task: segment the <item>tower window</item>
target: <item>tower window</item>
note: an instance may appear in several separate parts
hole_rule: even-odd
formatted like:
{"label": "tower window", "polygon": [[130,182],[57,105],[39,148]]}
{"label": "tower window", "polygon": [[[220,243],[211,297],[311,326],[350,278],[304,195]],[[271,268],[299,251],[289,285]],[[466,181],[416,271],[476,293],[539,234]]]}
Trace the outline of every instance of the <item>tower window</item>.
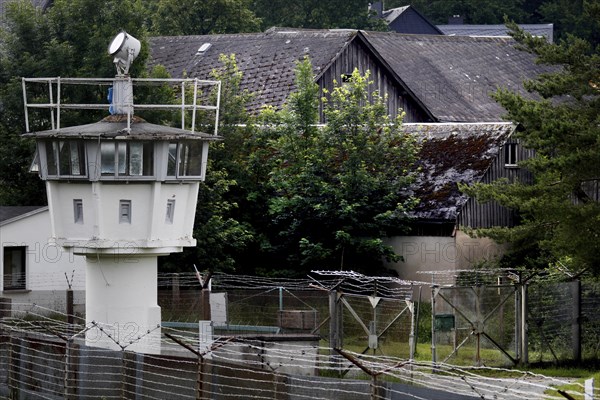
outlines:
{"label": "tower window", "polygon": [[175,201],[175,199],[168,199],[167,202],[166,213],[166,217],[165,222],[168,224],[172,224],[174,219]]}
{"label": "tower window", "polygon": [[120,200],[119,205],[119,223],[125,223],[129,224],[131,223],[131,219],[132,207],[131,200]]}
{"label": "tower window", "polygon": [[174,143],[170,143],[169,146],[167,172],[167,176],[183,177],[200,176],[202,175],[202,164],[203,160],[204,144],[198,141],[185,141],[187,142]]}
{"label": "tower window", "polygon": [[101,154],[101,172],[103,176],[151,176],[154,174],[153,167],[153,144],[150,142],[102,142],[100,150]]}
{"label": "tower window", "polygon": [[53,176],[64,176],[81,177],[86,175],[85,147],[83,141],[71,140],[59,140],[45,143],[46,152],[47,174]]}
{"label": "tower window", "polygon": [[83,203],[82,199],[75,199],[73,200],[74,212],[74,223],[79,224],[83,224]]}

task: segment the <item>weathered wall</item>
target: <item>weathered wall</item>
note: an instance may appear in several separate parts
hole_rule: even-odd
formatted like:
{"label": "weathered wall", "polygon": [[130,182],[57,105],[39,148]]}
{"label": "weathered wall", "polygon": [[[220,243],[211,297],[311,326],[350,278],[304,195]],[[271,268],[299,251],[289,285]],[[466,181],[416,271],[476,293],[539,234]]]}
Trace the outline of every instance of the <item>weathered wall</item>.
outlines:
{"label": "weathered wall", "polygon": [[425,271],[450,271],[470,268],[475,264],[484,260],[494,259],[503,252],[504,247],[487,238],[473,238],[458,229],[454,236],[399,236],[388,238],[386,242],[392,246],[398,255],[402,256],[404,260],[394,263],[387,263],[387,267],[397,272],[399,277],[403,279],[431,283],[432,275],[418,273]]}
{"label": "weathered wall", "polygon": [[345,74],[351,74],[356,67],[361,74],[365,74],[367,70],[370,71],[370,79],[374,82],[369,88],[370,91],[378,90],[381,96],[387,95],[387,110],[393,119],[396,116],[399,109],[406,113],[404,122],[426,122],[430,121],[427,115],[423,112],[422,108],[411,99],[402,87],[401,87],[391,79],[389,73],[385,71],[382,65],[367,52],[366,48],[357,41],[354,41],[346,47],[342,53],[331,65],[326,71],[317,81],[321,90],[326,89],[330,92],[334,87],[334,80],[341,84],[340,77]]}

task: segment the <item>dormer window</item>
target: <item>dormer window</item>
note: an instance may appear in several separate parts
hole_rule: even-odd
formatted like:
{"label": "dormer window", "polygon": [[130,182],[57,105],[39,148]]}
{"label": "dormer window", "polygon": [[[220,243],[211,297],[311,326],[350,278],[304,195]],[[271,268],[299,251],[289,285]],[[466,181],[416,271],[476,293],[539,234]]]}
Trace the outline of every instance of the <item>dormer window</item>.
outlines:
{"label": "dormer window", "polygon": [[149,142],[134,142],[112,141],[110,142],[102,142],[100,147],[101,159],[101,174],[104,176],[154,176],[153,163],[153,144]]}

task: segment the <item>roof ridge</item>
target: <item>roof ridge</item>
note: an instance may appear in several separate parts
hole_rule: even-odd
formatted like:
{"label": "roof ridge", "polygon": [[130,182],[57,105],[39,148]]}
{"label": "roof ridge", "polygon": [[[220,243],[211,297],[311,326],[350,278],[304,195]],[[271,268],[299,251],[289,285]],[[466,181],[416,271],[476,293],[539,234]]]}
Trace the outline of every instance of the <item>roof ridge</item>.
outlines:
{"label": "roof ridge", "polygon": [[479,41],[486,42],[505,42],[507,43],[516,41],[512,37],[506,36],[507,37],[491,36],[476,36],[454,35],[442,35],[420,34],[412,34],[393,32],[367,31],[361,31],[368,35],[381,36],[395,36],[410,39],[416,39],[418,38],[427,41],[454,41],[475,42]]}
{"label": "roof ridge", "polygon": [[6,209],[10,208],[15,209],[19,208],[24,212],[9,217],[5,219],[0,220],[0,227],[14,222],[19,220],[39,213],[48,210],[48,206],[0,206],[0,209]]}

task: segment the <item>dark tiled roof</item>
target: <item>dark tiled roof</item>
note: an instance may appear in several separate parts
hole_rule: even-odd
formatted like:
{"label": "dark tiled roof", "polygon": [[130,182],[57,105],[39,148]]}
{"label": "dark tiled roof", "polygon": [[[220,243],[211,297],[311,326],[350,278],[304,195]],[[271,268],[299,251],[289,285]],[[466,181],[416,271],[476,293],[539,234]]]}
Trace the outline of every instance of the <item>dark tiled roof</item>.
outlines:
{"label": "dark tiled roof", "polygon": [[[450,24],[446,25],[436,25],[445,35],[478,36],[508,36],[508,30],[506,26],[501,24],[495,25],[481,25],[459,24]],[[553,43],[553,24],[519,24],[520,27],[534,36],[542,36],[547,38],[548,42]]]}
{"label": "dark tiled roof", "polygon": [[[238,66],[245,76],[241,88],[259,94],[249,108],[254,111],[264,105],[280,107],[295,88],[295,78],[294,71],[297,61],[309,54],[316,75],[326,69],[339,53],[356,35],[355,30],[287,30],[280,28],[270,30],[264,33],[196,36],[156,37],[150,39],[152,63],[164,65],[173,77],[179,78],[185,75],[209,80],[211,71],[222,66],[218,59],[220,54],[235,54]],[[210,43],[210,47],[205,52],[199,53],[199,48],[205,43]]]}
{"label": "dark tiled roof", "polygon": [[20,216],[24,216],[27,214],[47,209],[47,206],[0,206],[0,224],[2,224],[6,221],[11,220]]}
{"label": "dark tiled roof", "polygon": [[509,136],[513,133],[515,126],[509,123],[438,124],[404,124],[405,131],[415,134],[423,141],[419,156],[418,166],[420,169],[414,189],[414,194],[420,201],[412,214],[419,219],[447,221],[454,222],[463,205],[468,201],[468,196],[458,190],[458,182],[469,184],[480,181],[495,160]]}
{"label": "dark tiled roof", "polygon": [[[421,35],[340,30],[284,30],[280,28],[263,33],[223,35],[160,37],[150,38],[152,62],[163,64],[174,77],[178,78],[186,74],[190,77],[209,78],[212,70],[222,65],[218,60],[220,54],[236,54],[238,65],[244,76],[241,88],[257,94],[249,108],[252,112],[264,105],[281,106],[295,88],[294,79],[295,62],[308,54],[311,58],[316,76],[326,70],[331,63],[352,40],[363,40],[373,51],[372,56],[377,57],[390,68],[390,76],[400,80],[437,120],[443,122],[468,122],[499,121],[506,112],[488,95],[499,87],[506,88],[524,93],[523,81],[534,77],[547,68],[536,65],[533,55],[515,49],[511,39],[499,38],[476,38],[463,36]],[[205,43],[211,43],[209,49],[199,55],[198,50]]]}
{"label": "dark tiled roof", "polygon": [[462,36],[406,35],[392,33],[366,32],[361,33],[381,57],[440,122],[471,122],[500,121],[506,111],[488,95],[500,87],[524,93],[523,80],[532,79],[547,68],[535,64],[535,58],[532,54],[515,49],[513,40],[502,38],[477,38]]}

